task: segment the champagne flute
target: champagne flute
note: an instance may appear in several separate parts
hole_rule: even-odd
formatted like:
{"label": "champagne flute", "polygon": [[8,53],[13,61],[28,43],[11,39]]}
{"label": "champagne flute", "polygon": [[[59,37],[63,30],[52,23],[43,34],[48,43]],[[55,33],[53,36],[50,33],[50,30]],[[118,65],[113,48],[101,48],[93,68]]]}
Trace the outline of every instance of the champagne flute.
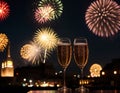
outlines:
{"label": "champagne flute", "polygon": [[66,75],[66,70],[70,63],[72,55],[72,49],[71,40],[68,38],[63,37],[65,38],[60,38],[58,41],[57,52],[58,62],[63,69],[64,73],[64,79],[63,77],[64,81],[63,87],[58,89],[59,93],[72,93],[70,91],[72,90],[69,88],[67,88],[66,83],[66,79],[65,81]]}
{"label": "champagne flute", "polygon": [[82,83],[83,79],[83,72],[84,68],[86,65],[88,61],[88,58],[89,52],[87,39],[84,37],[78,37],[80,38],[75,38],[74,41],[74,58],[75,62],[80,69],[81,71],[81,82],[80,87],[76,89],[77,93],[80,93],[78,92],[83,93],[87,90],[86,89],[83,85]]}

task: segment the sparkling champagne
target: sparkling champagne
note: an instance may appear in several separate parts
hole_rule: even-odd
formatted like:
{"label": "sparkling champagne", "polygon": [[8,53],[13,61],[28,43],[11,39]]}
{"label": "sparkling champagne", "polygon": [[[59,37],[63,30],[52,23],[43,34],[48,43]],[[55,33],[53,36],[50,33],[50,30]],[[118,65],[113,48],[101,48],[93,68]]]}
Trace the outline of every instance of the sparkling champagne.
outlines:
{"label": "sparkling champagne", "polygon": [[72,53],[72,46],[69,44],[64,44],[62,45],[58,45],[57,51],[58,61],[60,65],[64,68],[68,67],[69,63],[70,64],[71,59],[72,55],[71,57]]}
{"label": "sparkling champagne", "polygon": [[87,63],[88,59],[88,44],[86,43],[76,43],[78,44],[74,44],[74,55],[75,63],[76,63],[78,67],[83,68],[84,68]]}

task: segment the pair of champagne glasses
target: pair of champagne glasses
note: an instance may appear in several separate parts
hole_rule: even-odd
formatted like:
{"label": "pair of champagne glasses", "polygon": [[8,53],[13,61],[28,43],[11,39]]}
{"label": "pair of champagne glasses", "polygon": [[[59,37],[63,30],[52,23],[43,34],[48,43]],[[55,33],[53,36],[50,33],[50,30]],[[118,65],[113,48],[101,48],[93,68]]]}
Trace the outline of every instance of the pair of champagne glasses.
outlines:
{"label": "pair of champagne glasses", "polygon": [[[74,38],[73,44],[73,48],[72,49],[72,44],[70,38],[64,38],[66,37],[62,38],[61,38],[58,40],[57,53],[58,62],[63,69],[64,73],[64,83],[62,87],[60,88],[58,88],[58,93],[73,93],[71,92],[72,90],[66,86],[66,70],[68,67],[70,63],[72,57],[72,53],[74,55],[74,59],[77,66],[80,68],[81,72],[81,79],[83,79],[83,70],[86,65],[88,61],[88,57],[89,53],[88,44],[87,38],[83,37]],[[75,89],[76,93],[85,93],[86,89],[83,85],[82,83],[80,86],[80,87]]]}

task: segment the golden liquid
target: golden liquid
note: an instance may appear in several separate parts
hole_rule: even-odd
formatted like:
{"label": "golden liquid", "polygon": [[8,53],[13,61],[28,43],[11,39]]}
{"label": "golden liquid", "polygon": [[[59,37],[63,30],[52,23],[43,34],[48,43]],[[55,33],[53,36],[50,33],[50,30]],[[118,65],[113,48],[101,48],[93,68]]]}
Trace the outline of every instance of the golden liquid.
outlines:
{"label": "golden liquid", "polygon": [[58,45],[57,51],[58,61],[60,65],[64,68],[68,67],[68,66],[70,63],[72,55],[72,46],[70,44],[67,44],[63,45]]}
{"label": "golden liquid", "polygon": [[74,55],[75,63],[76,63],[78,67],[83,68],[84,68],[87,63],[88,59],[88,45],[83,43],[81,44],[75,44],[74,47]]}

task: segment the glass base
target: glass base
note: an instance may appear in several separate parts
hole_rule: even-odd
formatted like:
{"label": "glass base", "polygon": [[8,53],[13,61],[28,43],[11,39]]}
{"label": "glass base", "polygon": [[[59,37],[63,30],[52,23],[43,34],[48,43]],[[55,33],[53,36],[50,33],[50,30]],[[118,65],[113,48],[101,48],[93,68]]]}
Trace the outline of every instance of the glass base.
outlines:
{"label": "glass base", "polygon": [[83,86],[79,86],[81,87],[75,89],[75,93],[89,93],[89,89]]}
{"label": "glass base", "polygon": [[72,89],[70,88],[65,87],[61,87],[60,89],[59,87],[57,93],[72,93]]}

